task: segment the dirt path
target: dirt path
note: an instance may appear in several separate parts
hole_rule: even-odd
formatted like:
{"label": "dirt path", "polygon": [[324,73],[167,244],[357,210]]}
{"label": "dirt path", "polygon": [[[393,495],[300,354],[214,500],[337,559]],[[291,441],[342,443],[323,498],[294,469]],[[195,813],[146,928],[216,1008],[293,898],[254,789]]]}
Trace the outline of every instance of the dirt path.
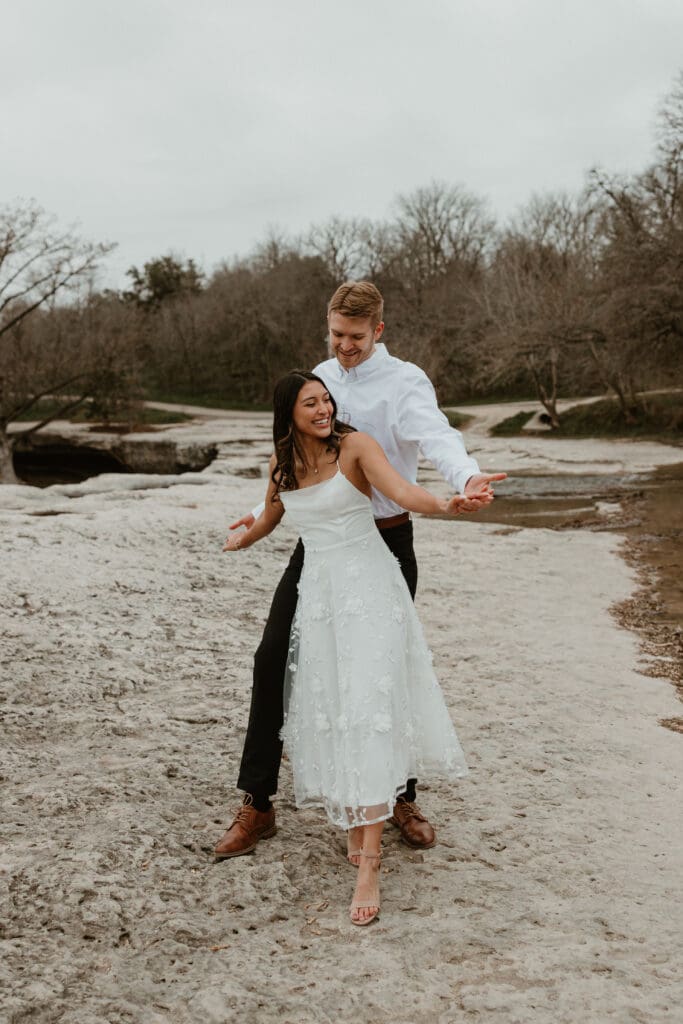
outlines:
{"label": "dirt path", "polygon": [[249,419],[261,414],[249,411],[229,410],[222,408],[212,408],[207,406],[149,401],[144,401],[144,405],[149,408],[171,412],[177,412],[200,419],[232,419],[249,421]]}

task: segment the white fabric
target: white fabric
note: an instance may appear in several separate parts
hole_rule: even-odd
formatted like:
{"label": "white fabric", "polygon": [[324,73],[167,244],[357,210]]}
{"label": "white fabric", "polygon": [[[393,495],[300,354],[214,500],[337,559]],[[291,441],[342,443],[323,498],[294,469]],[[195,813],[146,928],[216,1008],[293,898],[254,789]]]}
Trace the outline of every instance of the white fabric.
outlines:
{"label": "white fabric", "polygon": [[[468,456],[461,433],[452,427],[438,406],[434,389],[427,375],[416,365],[391,356],[381,342],[371,357],[347,372],[335,357],[322,362],[312,371],[322,378],[337,404],[340,419],[369,434],[382,446],[390,463],[406,480],[416,483],[419,452],[438,469],[456,493],[463,493],[467,480],[480,471],[476,460]],[[372,503],[375,518],[391,517],[405,510],[373,489]]]}
{"label": "white fabric", "polygon": [[392,815],[395,798],[404,788],[407,778],[458,778],[467,774],[466,762],[431,665],[431,656],[400,568],[374,524],[371,502],[338,471],[334,477],[307,488],[279,493],[287,516],[303,537],[305,555],[285,681],[285,717],[281,734],[292,766],[296,804],[323,806],[332,822],[343,829],[382,820]]}

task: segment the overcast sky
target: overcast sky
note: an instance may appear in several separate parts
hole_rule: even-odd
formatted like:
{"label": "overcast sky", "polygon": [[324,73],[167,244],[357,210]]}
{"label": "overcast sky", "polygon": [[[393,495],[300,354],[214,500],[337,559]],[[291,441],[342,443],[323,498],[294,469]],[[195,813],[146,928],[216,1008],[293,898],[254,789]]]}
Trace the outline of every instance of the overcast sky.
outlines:
{"label": "overcast sky", "polygon": [[502,220],[535,191],[580,189],[586,170],[597,164],[615,171],[638,171],[652,159],[654,113],[683,64],[683,2],[677,0],[246,0],[25,0],[3,6],[3,56],[0,65],[0,203],[31,196],[65,223],[78,222],[82,235],[119,244],[107,267],[107,284],[123,285],[126,268],[169,251],[196,258],[208,271],[220,260],[248,252],[272,224],[294,234],[333,215],[381,218],[390,214],[393,197],[435,180],[458,183],[487,198]]}

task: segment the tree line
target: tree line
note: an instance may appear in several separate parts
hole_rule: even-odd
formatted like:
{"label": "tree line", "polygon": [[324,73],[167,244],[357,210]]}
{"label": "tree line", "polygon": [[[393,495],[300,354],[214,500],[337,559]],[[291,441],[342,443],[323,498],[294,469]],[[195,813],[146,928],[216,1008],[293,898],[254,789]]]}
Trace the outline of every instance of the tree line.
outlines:
{"label": "tree line", "polygon": [[[128,271],[129,286],[119,291],[95,289],[95,271],[112,246],[87,242],[59,226],[33,202],[0,208],[0,479],[12,479],[12,447],[19,438],[83,404],[104,421],[135,416],[136,403],[147,396],[251,405],[269,401],[275,379],[295,365],[310,367],[325,356],[325,311],[328,298],[342,280],[370,278],[384,293],[388,343],[395,354],[421,365],[434,382],[442,402],[536,393],[556,427],[559,395],[607,392],[617,397],[625,423],[637,417],[643,390],[681,382],[683,360],[683,72],[657,114],[655,158],[644,172],[626,177],[593,169],[580,193],[535,195],[505,226],[496,223],[485,200],[460,185],[434,182],[396,199],[390,219],[334,218],[295,238],[273,230],[248,256],[227,261],[207,275],[193,260],[164,254]],[[50,395],[51,409],[23,431],[7,434],[8,425]]]}

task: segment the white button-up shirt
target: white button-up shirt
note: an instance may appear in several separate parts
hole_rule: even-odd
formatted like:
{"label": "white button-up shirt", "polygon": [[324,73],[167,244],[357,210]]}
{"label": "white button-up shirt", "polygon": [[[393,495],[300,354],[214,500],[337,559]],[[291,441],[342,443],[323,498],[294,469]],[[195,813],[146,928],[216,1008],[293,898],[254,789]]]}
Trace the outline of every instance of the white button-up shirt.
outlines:
{"label": "white button-up shirt", "polygon": [[[390,355],[384,344],[380,343],[369,358],[350,370],[344,369],[335,357],[317,365],[313,372],[322,379],[337,404],[339,419],[370,435],[382,446],[391,465],[406,479],[416,483],[419,453],[423,454],[445,478],[456,493],[463,493],[467,481],[471,476],[480,472],[477,462],[468,455],[460,432],[453,428],[438,407],[434,389],[427,375],[418,366]],[[391,517],[404,511],[401,507],[373,488],[372,501],[375,518]]]}

